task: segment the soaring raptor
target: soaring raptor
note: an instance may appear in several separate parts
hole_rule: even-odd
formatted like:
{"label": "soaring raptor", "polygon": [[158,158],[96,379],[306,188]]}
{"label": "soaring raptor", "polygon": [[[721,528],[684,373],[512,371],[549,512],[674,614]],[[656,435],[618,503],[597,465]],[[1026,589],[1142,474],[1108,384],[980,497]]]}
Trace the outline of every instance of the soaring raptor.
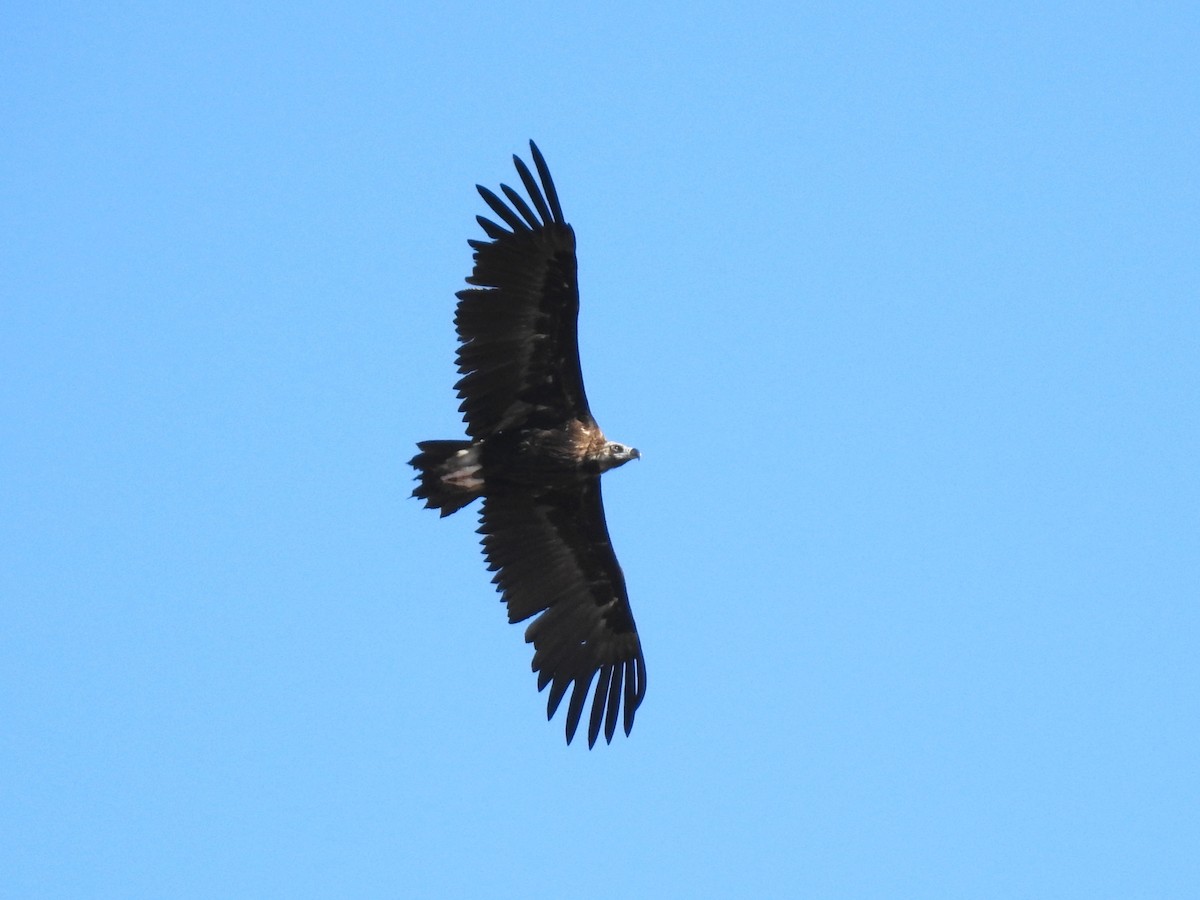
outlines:
{"label": "soaring raptor", "polygon": [[470,240],[475,264],[466,289],[457,293],[458,394],[469,440],[422,441],[412,462],[420,482],[412,494],[445,517],[481,497],[481,545],[513,624],[534,617],[524,634],[535,650],[532,663],[540,690],[550,687],[546,714],[551,719],[570,689],[566,723],[566,742],[572,741],[589,699],[588,744],[592,748],[602,730],[610,743],[619,717],[627,735],[646,691],[646,669],[622,573],[608,535],[601,495],[600,474],[639,457],[637,449],[606,439],[589,410],[581,372],[577,336],[579,301],[574,231],[565,220],[547,165],[536,144],[529,142],[537,179],[518,156],[513,161],[529,200],[506,184],[499,188],[508,202],[481,185],[476,189],[501,223],[476,217],[488,240]]}

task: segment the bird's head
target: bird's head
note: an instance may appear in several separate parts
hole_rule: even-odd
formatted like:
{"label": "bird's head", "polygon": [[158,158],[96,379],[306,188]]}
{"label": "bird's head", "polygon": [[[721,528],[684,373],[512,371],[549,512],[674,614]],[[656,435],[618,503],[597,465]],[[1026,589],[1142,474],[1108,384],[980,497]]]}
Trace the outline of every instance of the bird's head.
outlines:
{"label": "bird's head", "polygon": [[608,440],[603,449],[599,460],[601,471],[606,471],[618,467],[631,460],[640,458],[640,452],[635,448]]}

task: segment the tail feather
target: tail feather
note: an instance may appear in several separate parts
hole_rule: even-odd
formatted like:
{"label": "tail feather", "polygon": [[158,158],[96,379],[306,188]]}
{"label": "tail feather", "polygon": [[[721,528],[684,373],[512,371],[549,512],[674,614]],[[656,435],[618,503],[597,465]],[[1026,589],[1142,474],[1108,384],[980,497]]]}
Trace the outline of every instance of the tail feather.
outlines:
{"label": "tail feather", "polygon": [[480,461],[480,448],[469,441],[459,440],[436,440],[417,443],[420,451],[409,463],[417,470],[419,483],[411,496],[425,500],[425,508],[438,509],[441,517],[452,514],[482,495],[483,483]]}

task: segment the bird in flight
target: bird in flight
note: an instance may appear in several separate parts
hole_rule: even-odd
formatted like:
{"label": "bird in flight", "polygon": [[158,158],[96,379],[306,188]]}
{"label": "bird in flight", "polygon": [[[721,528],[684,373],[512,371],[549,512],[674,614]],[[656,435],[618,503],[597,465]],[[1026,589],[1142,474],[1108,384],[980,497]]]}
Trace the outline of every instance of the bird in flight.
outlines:
{"label": "bird in flight", "polygon": [[592,695],[587,720],[589,749],[602,731],[611,743],[619,717],[627,736],[646,691],[646,668],[622,573],[609,538],[601,496],[601,474],[640,457],[637,449],[606,439],[589,410],[581,372],[577,335],[579,300],[574,230],[566,222],[545,160],[532,140],[529,147],[537,178],[519,157],[512,158],[528,199],[506,184],[499,187],[507,202],[482,185],[476,188],[500,222],[477,216],[487,240],[469,240],[475,255],[468,288],[457,293],[458,391],[468,439],[424,441],[412,461],[419,482],[412,495],[445,517],[481,497],[481,545],[512,624],[531,619],[524,638],[534,645],[533,665],[540,691],[549,687],[547,717],[551,719],[570,690],[565,731],[570,744]]}

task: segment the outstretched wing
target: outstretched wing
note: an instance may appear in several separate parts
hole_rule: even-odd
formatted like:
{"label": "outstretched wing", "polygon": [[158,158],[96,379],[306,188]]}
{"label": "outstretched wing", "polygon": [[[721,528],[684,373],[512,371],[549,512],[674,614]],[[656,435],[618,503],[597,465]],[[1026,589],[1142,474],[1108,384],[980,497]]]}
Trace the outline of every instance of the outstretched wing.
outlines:
{"label": "outstretched wing", "polygon": [[514,155],[514,163],[530,201],[505,184],[500,187],[509,204],[483,186],[476,187],[503,225],[480,216],[476,218],[490,240],[469,240],[475,251],[473,272],[466,282],[476,287],[458,292],[456,326],[460,341],[457,358],[461,378],[456,385],[469,436],[476,439],[515,426],[552,427],[572,418],[590,421],[580,368],[577,338],[579,300],[574,232],[564,218],[548,168],[537,146],[529,142],[541,187],[523,161]]}
{"label": "outstretched wing", "polygon": [[572,685],[565,727],[568,744],[576,732],[591,687],[592,697],[588,722],[588,746],[593,746],[603,725],[606,740],[610,743],[623,708],[623,729],[628,735],[646,690],[645,665],[622,574],[611,545],[604,516],[599,476],[579,484],[531,492],[527,490],[493,491],[484,498],[480,530],[490,569],[508,607],[509,621],[515,623],[541,613],[527,628],[525,638],[534,645],[533,670],[538,673],[538,690],[550,687],[546,714],[552,717]]}

